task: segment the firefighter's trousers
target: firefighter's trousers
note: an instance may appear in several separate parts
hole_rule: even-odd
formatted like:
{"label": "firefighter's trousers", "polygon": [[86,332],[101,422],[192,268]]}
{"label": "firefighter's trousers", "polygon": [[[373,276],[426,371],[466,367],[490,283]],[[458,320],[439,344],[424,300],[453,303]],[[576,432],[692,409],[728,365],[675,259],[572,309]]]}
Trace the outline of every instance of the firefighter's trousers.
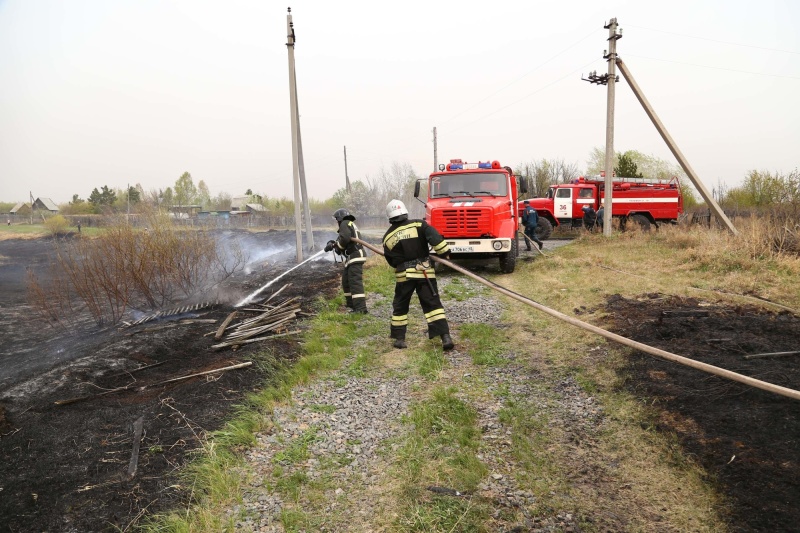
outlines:
{"label": "firefighter's trousers", "polygon": [[417,294],[428,325],[428,337],[433,338],[445,334],[449,334],[449,326],[439,296],[431,291],[431,286],[438,293],[436,278],[430,278],[430,286],[425,278],[405,278],[404,281],[397,280],[393,304],[393,312],[391,320],[390,337],[394,339],[404,339],[406,334],[408,319],[408,313],[410,301],[415,291]]}
{"label": "firefighter's trousers", "polygon": [[366,301],[366,297],[363,282],[363,262],[351,263],[345,267],[342,276],[342,287],[346,300],[346,306],[356,311],[367,312]]}

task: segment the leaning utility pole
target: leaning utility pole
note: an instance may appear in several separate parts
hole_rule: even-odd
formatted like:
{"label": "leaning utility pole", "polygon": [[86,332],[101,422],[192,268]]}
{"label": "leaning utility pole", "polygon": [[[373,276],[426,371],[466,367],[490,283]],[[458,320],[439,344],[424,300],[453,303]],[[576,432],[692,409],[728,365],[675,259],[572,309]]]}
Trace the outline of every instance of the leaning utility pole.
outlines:
{"label": "leaning utility pole", "polygon": [[627,66],[620,58],[616,62],[619,67],[621,72],[650,119],[689,178],[698,190],[719,221],[724,224],[730,232],[737,236],[738,232],[714,198],[707,190],[658,117],[636,82]]}
{"label": "leaning utility pole", "polygon": [[437,134],[437,129],[435,126],[433,129],[433,133],[434,167],[434,172],[438,172],[438,157]]}
{"label": "leaning utility pole", "polygon": [[345,169],[346,185],[346,190],[348,193],[351,192],[351,187],[348,173],[347,164],[347,159],[346,146],[344,146],[344,165]]}
{"label": "leaning utility pole", "polygon": [[299,108],[299,101],[297,93],[297,85],[295,76],[295,98],[297,114],[296,120],[297,124],[298,163],[299,173],[299,177],[301,188],[301,196],[304,209],[305,222],[306,226],[306,239],[309,247],[309,251],[315,251],[315,246],[311,219],[310,206],[306,186],[304,163],[300,123]]}
{"label": "leaning utility pole", "polygon": [[290,108],[292,143],[293,171],[294,199],[294,212],[296,236],[296,259],[299,264],[303,259],[302,246],[301,219],[300,202],[301,204],[300,191],[299,166],[298,145],[298,120],[295,75],[294,52],[295,37],[294,32],[291,13],[291,8],[288,8],[287,21],[287,42],[289,70],[290,98]]}
{"label": "leaning utility pole", "polygon": [[613,18],[603,27],[609,30],[609,48],[605,50],[603,56],[608,62],[608,74],[597,75],[596,71],[590,73],[584,80],[594,84],[607,85],[607,111],[606,140],[604,172],[605,176],[604,199],[603,234],[609,237],[612,233],[612,215],[613,189],[614,133],[615,89],[615,84],[618,80],[615,72],[616,58],[616,41],[622,37],[621,30],[617,31],[617,18]]}

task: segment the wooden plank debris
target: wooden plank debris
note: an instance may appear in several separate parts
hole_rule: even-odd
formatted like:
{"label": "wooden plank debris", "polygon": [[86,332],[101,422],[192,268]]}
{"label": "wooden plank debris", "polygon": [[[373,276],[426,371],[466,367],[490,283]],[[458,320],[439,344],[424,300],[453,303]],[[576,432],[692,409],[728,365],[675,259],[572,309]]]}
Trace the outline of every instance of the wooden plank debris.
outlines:
{"label": "wooden plank debris", "polygon": [[134,423],[133,428],[134,432],[133,439],[133,449],[127,472],[129,479],[132,479],[135,475],[137,470],[140,445],[143,432],[143,416],[140,416]]}
{"label": "wooden plank debris", "polygon": [[80,397],[55,401],[55,405],[66,405],[111,394],[132,390],[136,390],[141,391],[150,388],[189,379],[197,377],[246,367],[252,365],[250,361],[242,363],[202,372],[169,379],[150,384],[139,386],[129,385],[108,390],[101,393]]}
{"label": "wooden plank debris", "polygon": [[787,356],[796,355],[800,354],[800,351],[788,351],[784,352],[780,352],[764,353],[755,354],[744,356],[744,359],[748,360],[752,359],[763,358],[780,357]]}
{"label": "wooden plank debris", "polygon": [[[241,345],[269,340],[278,336],[283,336],[296,333],[294,332],[285,332],[289,322],[303,315],[298,297],[285,298],[281,300],[274,298],[292,284],[286,284],[260,304],[251,304],[247,309],[240,309],[228,316],[215,332],[206,334],[206,336],[214,335],[214,341],[223,341],[212,345],[212,349],[230,348],[234,350],[238,349]],[[238,317],[243,317],[237,322],[233,321]],[[274,335],[269,335],[270,331]]]}
{"label": "wooden plank debris", "polygon": [[228,315],[228,316],[223,322],[218,329],[214,337],[215,340],[220,340],[223,335],[225,330],[232,320],[238,315],[238,311],[234,311]]}

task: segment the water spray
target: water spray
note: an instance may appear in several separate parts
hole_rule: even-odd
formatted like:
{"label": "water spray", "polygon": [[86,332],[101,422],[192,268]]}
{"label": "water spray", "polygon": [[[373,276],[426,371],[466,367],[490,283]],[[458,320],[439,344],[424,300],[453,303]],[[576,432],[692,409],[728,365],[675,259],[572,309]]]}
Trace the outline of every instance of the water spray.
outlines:
{"label": "water spray", "polygon": [[257,296],[263,291],[269,287],[274,283],[294,270],[315,259],[326,252],[323,249],[312,256],[291,268],[282,274],[273,279],[258,289],[253,292],[234,306],[236,308],[249,304]]}

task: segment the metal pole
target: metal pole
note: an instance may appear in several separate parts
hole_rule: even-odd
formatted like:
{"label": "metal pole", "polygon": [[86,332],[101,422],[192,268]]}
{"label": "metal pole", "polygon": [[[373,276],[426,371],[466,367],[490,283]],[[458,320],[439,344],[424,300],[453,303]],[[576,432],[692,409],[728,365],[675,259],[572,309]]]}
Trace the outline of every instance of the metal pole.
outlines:
{"label": "metal pole", "polygon": [[719,221],[723,223],[735,236],[739,233],[717,203],[713,196],[707,190],[660,120],[636,82],[627,66],[620,58],[615,61],[619,67],[621,72],[649,117],[660,134],[677,160]]}
{"label": "metal pole", "polygon": [[438,172],[438,157],[437,134],[437,129],[435,126],[433,129],[433,136],[434,158],[434,172]]}
{"label": "metal pole", "polygon": [[609,31],[609,45],[608,54],[604,57],[608,60],[607,95],[607,118],[606,133],[605,166],[604,209],[603,234],[609,237],[612,233],[613,172],[614,150],[614,123],[615,89],[616,74],[615,69],[617,30],[617,18],[612,18],[606,27]]}
{"label": "metal pole", "polygon": [[309,251],[314,251],[315,247],[311,217],[309,199],[307,193],[305,176],[303,152],[302,147],[301,130],[299,112],[299,99],[297,94],[296,71],[295,72],[295,98],[297,114],[296,120],[297,124],[297,133],[299,178],[301,189],[301,195],[303,204],[306,227],[306,239],[309,247]]}
{"label": "metal pole", "polygon": [[296,91],[295,85],[294,66],[294,46],[295,40],[291,12],[291,8],[288,8],[287,23],[287,40],[289,71],[291,132],[292,138],[293,175],[294,193],[294,212],[296,236],[296,259],[299,264],[303,259],[301,226],[299,165],[298,148],[298,135]]}
{"label": "metal pole", "polygon": [[345,168],[346,186],[346,190],[348,193],[351,192],[351,187],[348,172],[347,165],[347,161],[346,146],[344,146],[344,162]]}

